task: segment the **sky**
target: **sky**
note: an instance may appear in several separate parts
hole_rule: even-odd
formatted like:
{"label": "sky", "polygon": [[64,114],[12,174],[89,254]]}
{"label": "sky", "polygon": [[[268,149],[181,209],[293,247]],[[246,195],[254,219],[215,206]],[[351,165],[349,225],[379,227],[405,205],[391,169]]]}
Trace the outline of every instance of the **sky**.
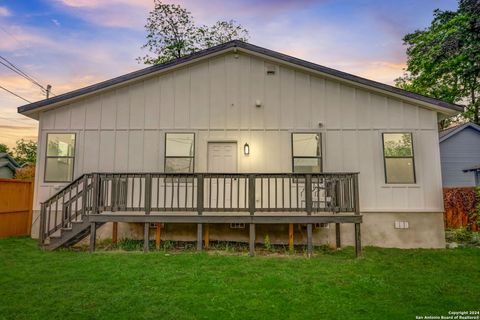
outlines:
{"label": "sky", "polygon": [[[456,10],[457,0],[263,0],[171,0],[163,2],[179,4],[191,11],[197,24],[211,25],[219,20],[235,20],[249,30],[251,43],[323,65],[392,85],[393,80],[402,74],[406,63],[405,48],[401,39],[405,34],[429,26],[434,9]],[[154,0],[0,0],[0,54],[36,80],[45,87],[50,83],[53,94],[60,94],[142,68],[135,58],[147,54],[140,48],[145,42],[146,33],[144,27],[149,12],[153,7]],[[12,147],[21,138],[36,140],[38,122],[16,113],[17,107],[27,103],[0,88],[0,142]],[[32,102],[45,98],[40,88],[0,64],[0,85]]]}

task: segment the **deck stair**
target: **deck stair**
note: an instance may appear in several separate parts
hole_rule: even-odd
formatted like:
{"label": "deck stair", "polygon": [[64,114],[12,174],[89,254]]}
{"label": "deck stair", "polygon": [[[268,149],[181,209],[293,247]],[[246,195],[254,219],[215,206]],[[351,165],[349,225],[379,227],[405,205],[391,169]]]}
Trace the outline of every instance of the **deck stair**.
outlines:
{"label": "deck stair", "polygon": [[83,221],[74,221],[71,228],[62,228],[59,235],[53,235],[49,237],[49,241],[43,245],[43,248],[47,250],[54,250],[63,247],[68,247],[77,243],[83,239],[90,234],[91,226],[87,218]]}
{"label": "deck stair", "polygon": [[41,208],[39,245],[46,250],[54,250],[63,247],[67,247],[79,242],[90,234],[91,228],[88,217],[94,208],[93,186],[94,180],[88,175],[83,175],[42,203]]}

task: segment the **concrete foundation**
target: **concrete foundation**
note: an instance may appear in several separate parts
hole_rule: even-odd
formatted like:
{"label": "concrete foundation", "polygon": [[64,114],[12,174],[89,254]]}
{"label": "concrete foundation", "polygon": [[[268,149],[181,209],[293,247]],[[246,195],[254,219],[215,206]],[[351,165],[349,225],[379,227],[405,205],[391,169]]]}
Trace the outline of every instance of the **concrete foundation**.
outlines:
{"label": "concrete foundation", "polygon": [[[363,246],[372,246],[392,248],[445,248],[445,239],[443,217],[443,212],[430,213],[413,213],[362,213],[364,221],[361,225],[361,237]],[[248,242],[249,236],[248,225],[240,229],[232,229],[229,224],[209,224],[209,241],[233,241]],[[263,243],[267,234],[271,243],[288,245],[289,233],[288,224],[256,224],[256,243]],[[197,224],[163,224],[161,231],[161,240],[186,241],[196,241],[197,231]],[[313,228],[313,245],[335,245],[335,224],[331,223],[326,228],[317,226]],[[143,223],[118,223],[118,240],[125,238],[143,240]],[[341,240],[342,246],[354,246],[354,224],[341,224]],[[307,230],[306,225],[294,224],[294,244],[307,244]],[[112,237],[112,223],[107,223],[97,230],[97,238],[103,239]],[[409,227],[400,229],[394,226],[400,222],[405,226],[406,221]],[[150,233],[151,240],[155,239],[155,229],[151,228]],[[205,233],[205,223],[203,229]]]}

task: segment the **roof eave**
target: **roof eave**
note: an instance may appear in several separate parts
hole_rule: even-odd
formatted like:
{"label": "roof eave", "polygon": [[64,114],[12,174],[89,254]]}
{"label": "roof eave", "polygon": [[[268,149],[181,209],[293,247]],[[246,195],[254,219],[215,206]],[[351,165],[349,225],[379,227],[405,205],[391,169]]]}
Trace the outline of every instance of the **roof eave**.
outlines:
{"label": "roof eave", "polygon": [[350,74],[337,70],[326,67],[310,62],[259,47],[244,42],[239,51],[247,50],[250,53],[271,59],[276,60],[294,67],[303,69],[308,72],[315,72],[320,74],[325,77],[333,79],[341,82],[348,83],[353,86],[361,87],[367,90],[389,95],[397,97],[398,99],[410,101],[411,103],[423,106],[449,116],[453,116],[465,111],[464,106],[445,102],[437,99],[425,96],[385,84]]}
{"label": "roof eave", "polygon": [[427,97],[391,86],[319,65],[264,48],[235,40],[224,44],[194,53],[190,55],[164,64],[151,66],[125,75],[108,80],[83,88],[66,93],[55,97],[19,107],[18,112],[24,115],[38,120],[40,112],[48,108],[54,108],[98,93],[107,90],[126,85],[132,82],[147,78],[152,77],[160,72],[166,72],[172,69],[194,63],[218,55],[225,53],[231,50],[238,50],[272,60],[275,60],[293,67],[303,69],[308,72],[318,73],[325,77],[333,79],[372,91],[392,96],[431,109],[448,116],[452,116],[464,111],[464,107],[459,105],[447,103],[433,98]]}
{"label": "roof eave", "polygon": [[195,53],[191,55],[162,64],[149,67],[139,70],[85,87],[75,90],[47,99],[42,100],[29,104],[18,107],[16,112],[39,121],[39,113],[46,109],[55,108],[93,95],[103,91],[125,86],[131,83],[155,76],[157,73],[166,72],[181,66],[185,66],[199,61],[223,54],[232,50],[237,46],[234,42],[231,42]]}

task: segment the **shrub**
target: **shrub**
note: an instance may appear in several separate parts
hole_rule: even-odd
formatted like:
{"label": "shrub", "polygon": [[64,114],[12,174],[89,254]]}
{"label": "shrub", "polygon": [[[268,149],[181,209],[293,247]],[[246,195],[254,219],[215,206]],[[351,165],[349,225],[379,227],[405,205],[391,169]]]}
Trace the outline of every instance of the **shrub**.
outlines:
{"label": "shrub", "polygon": [[480,188],[444,188],[443,193],[444,197],[445,219],[446,227],[451,228],[466,227],[476,232],[479,228],[478,222],[479,220],[480,200]]}
{"label": "shrub", "polygon": [[264,241],[264,246],[266,250],[270,251],[272,250],[272,246],[268,233],[266,236],[265,234]]}
{"label": "shrub", "polygon": [[33,165],[27,165],[23,167],[16,170],[15,177],[17,179],[22,180],[33,181],[35,177],[35,166]]}

